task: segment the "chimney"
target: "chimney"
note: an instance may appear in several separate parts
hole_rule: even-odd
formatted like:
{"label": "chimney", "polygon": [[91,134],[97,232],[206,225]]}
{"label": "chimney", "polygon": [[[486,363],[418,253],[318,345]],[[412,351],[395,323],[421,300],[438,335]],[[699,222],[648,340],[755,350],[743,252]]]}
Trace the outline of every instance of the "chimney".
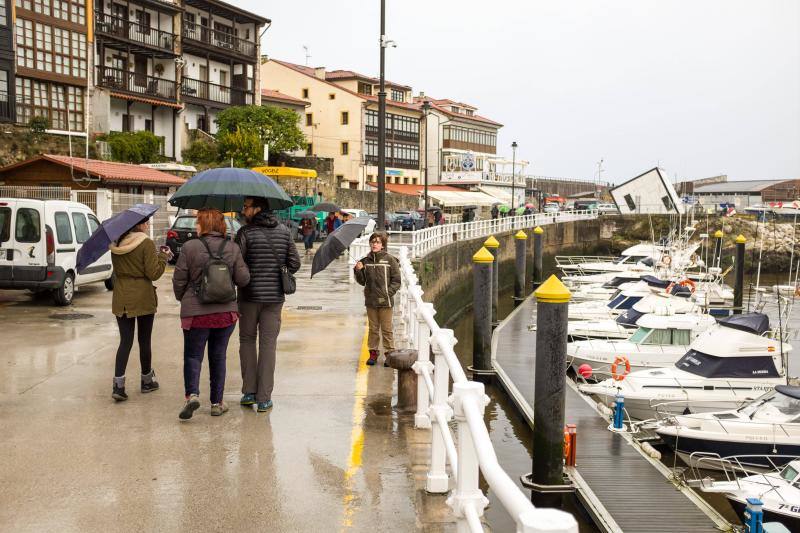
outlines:
{"label": "chimney", "polygon": [[419,96],[420,99],[424,99],[425,97],[425,93],[422,91],[420,91]]}
{"label": "chimney", "polygon": [[325,67],[316,67],[314,70],[314,74],[316,78],[323,80],[327,79],[326,78],[326,74]]}

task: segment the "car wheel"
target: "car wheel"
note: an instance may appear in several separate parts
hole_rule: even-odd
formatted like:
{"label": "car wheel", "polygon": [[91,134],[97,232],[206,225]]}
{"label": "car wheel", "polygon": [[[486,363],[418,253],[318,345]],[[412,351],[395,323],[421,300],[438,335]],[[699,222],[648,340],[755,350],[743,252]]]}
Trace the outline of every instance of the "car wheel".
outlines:
{"label": "car wheel", "polygon": [[54,290],[54,300],[56,305],[63,306],[67,306],[71,304],[74,296],[75,287],[74,284],[74,274],[68,272],[65,276],[60,287]]}
{"label": "car wheel", "polygon": [[112,276],[108,278],[104,281],[105,288],[109,291],[113,291],[114,287],[115,279],[115,277],[113,273]]}

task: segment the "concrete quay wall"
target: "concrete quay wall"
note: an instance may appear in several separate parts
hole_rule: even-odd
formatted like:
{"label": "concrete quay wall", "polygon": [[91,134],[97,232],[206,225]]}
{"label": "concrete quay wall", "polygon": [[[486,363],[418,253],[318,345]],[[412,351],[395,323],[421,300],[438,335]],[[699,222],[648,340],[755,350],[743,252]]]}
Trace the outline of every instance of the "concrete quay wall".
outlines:
{"label": "concrete quay wall", "polygon": [[[487,238],[453,242],[413,262],[423,290],[425,301],[433,303],[437,312],[437,321],[444,325],[470,308],[472,301],[472,257]],[[584,254],[592,255],[609,253],[611,221],[607,217],[594,220],[574,221],[544,226],[544,273],[551,272],[554,266],[554,256],[559,255]],[[500,292],[512,288],[514,283],[515,231],[494,235],[500,243]],[[532,289],[531,280],[533,268],[533,227],[526,230],[529,236],[527,243],[527,292]]]}

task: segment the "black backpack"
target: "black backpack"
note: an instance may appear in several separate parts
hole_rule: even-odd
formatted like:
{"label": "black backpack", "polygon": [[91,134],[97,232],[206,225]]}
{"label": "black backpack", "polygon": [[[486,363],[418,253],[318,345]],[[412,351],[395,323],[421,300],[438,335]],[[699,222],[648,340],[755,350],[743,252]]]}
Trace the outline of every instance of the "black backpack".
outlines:
{"label": "black backpack", "polygon": [[217,253],[213,254],[204,238],[198,239],[203,243],[207,250],[209,255],[209,261],[204,265],[201,279],[197,289],[197,294],[200,301],[205,304],[220,304],[232,302],[236,300],[236,290],[230,267],[224,260],[223,256],[227,241],[223,238],[221,245]]}

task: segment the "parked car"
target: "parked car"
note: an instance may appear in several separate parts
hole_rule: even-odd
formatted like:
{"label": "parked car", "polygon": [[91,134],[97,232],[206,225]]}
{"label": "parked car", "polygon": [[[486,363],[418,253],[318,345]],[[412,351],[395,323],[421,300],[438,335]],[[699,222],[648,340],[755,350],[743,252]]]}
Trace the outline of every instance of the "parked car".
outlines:
{"label": "parked car", "polygon": [[25,289],[38,293],[50,291],[57,305],[66,306],[72,302],[76,288],[89,283],[104,282],[107,289],[113,289],[112,267],[110,253],[105,254],[84,272],[79,274],[76,270],[77,253],[100,223],[90,208],[81,203],[68,201],[0,198],[0,289]]}
{"label": "parked car", "polygon": [[[185,214],[177,217],[173,223],[171,228],[167,231],[165,244],[169,247],[173,254],[172,264],[177,262],[182,246],[189,240],[197,237],[196,228],[196,215]],[[233,240],[241,227],[240,221],[228,215],[224,216],[227,229],[227,239]]]}
{"label": "parked car", "polygon": [[425,219],[416,211],[399,211],[395,213],[399,216],[400,222],[401,230],[406,231],[416,231],[425,227]]}
{"label": "parked car", "polygon": [[[384,226],[385,231],[401,231],[401,215],[394,213],[385,213],[385,217]],[[368,215],[377,225],[377,221],[378,217],[377,213],[369,213]]]}
{"label": "parked car", "polygon": [[557,203],[546,203],[543,209],[544,214],[545,213],[558,213],[560,210],[560,205]]}
{"label": "parked car", "polygon": [[616,214],[619,212],[617,207],[615,204],[607,203],[599,203],[597,207],[598,212],[602,214]]}
{"label": "parked car", "polygon": [[353,216],[353,218],[368,217],[369,217],[369,213],[368,212],[362,209],[353,209],[347,208],[349,209],[341,209],[341,211],[349,214]]}

